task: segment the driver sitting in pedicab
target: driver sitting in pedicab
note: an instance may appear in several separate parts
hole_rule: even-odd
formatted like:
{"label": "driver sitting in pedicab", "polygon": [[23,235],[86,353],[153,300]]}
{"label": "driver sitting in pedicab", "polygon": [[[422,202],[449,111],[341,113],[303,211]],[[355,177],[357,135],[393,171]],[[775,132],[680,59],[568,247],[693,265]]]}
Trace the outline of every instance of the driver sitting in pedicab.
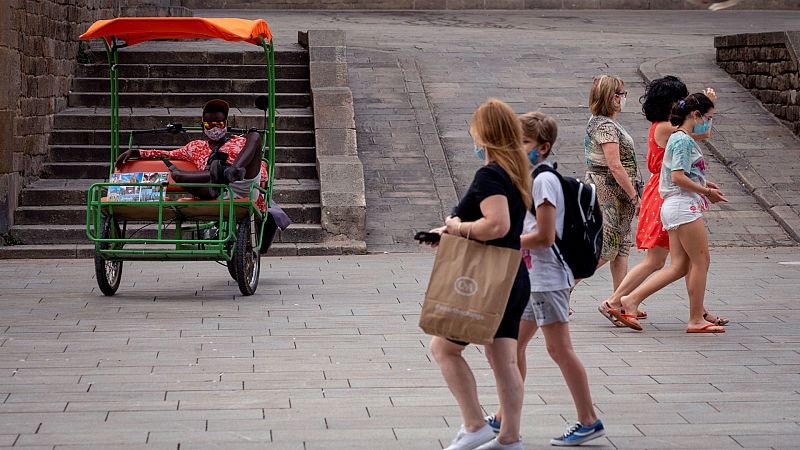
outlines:
{"label": "driver sitting in pedicab", "polygon": [[[203,131],[208,140],[194,140],[182,147],[171,151],[161,150],[144,150],[130,149],[120,154],[115,164],[119,170],[130,158],[153,159],[162,158],[189,161],[197,167],[197,171],[179,170],[173,164],[169,166],[172,178],[177,183],[201,183],[228,184],[235,198],[246,198],[250,193],[250,185],[260,186],[262,181],[268,178],[266,164],[262,161],[259,143],[260,134],[255,131],[248,132],[246,137],[234,136],[227,137],[227,120],[229,109],[229,104],[220,98],[208,101],[203,108],[202,117]],[[185,191],[200,199],[217,199],[220,195],[220,189],[208,187],[184,187]],[[259,210],[266,211],[264,195],[254,188],[252,198]]]}

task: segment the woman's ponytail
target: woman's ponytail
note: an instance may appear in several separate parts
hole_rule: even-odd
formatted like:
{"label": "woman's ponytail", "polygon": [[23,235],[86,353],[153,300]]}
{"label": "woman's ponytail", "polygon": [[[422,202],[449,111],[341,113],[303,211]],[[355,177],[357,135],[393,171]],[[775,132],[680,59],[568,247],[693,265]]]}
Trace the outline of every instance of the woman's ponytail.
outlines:
{"label": "woman's ponytail", "polygon": [[674,126],[681,126],[692,112],[699,111],[702,116],[715,107],[712,100],[703,93],[695,93],[688,96],[674,105],[670,117],[670,123]]}

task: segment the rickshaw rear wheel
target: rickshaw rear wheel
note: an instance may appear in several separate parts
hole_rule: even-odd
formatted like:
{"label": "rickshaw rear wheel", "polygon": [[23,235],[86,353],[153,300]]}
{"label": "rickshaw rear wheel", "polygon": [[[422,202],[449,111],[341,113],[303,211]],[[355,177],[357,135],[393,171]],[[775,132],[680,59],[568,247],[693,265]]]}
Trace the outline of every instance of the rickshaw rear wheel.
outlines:
{"label": "rickshaw rear wheel", "polygon": [[[231,260],[226,262],[226,265],[229,273],[233,280],[238,282],[238,279],[236,269],[236,258],[234,254]],[[230,240],[225,244],[226,250],[230,251],[230,250],[235,244]]]}
{"label": "rickshaw rear wheel", "polygon": [[253,243],[254,238],[251,232],[251,220],[249,217],[241,220],[237,227],[237,235],[236,247],[234,254],[236,277],[241,293],[246,296],[254,294],[258,286],[260,271],[260,254]]}
{"label": "rickshaw rear wheel", "polygon": [[[103,259],[96,251],[95,256],[95,270],[98,286],[103,294],[107,296],[111,296],[115,294],[119,287],[121,279],[123,265],[123,261],[111,261]],[[118,223],[108,216],[103,219],[101,226],[100,238],[121,238],[121,231]],[[112,244],[108,243],[99,243],[100,249],[107,249],[111,248]]]}

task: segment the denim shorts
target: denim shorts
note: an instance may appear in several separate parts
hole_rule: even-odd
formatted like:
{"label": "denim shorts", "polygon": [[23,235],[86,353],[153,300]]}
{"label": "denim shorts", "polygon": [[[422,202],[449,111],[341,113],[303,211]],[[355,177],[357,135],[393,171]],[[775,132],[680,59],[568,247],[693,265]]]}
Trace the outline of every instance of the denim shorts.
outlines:
{"label": "denim shorts", "polygon": [[682,225],[690,223],[703,217],[703,212],[707,207],[705,200],[699,195],[688,195],[681,194],[670,196],[664,199],[661,209],[661,219],[664,230],[673,230]]}

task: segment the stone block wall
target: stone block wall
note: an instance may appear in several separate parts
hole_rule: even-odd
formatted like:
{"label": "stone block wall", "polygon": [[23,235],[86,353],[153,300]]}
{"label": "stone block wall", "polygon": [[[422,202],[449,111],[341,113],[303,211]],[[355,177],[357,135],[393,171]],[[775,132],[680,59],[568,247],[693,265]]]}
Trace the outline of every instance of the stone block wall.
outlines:
{"label": "stone block wall", "polygon": [[800,50],[800,32],[775,32],[765,33],[745,34],[717,37],[715,43],[718,65],[752,93],[764,106],[796,134],[800,137],[800,76],[798,72],[798,50]]}
{"label": "stone block wall", "polygon": [[80,2],[57,0],[0,0],[0,104],[0,232],[5,232],[10,226],[19,191],[24,183],[38,176],[47,153],[47,145],[54,114],[66,107],[66,100],[79,51],[78,36],[96,19],[114,17],[114,0],[85,0]]}
{"label": "stone block wall", "polygon": [[0,0],[0,233],[4,233],[11,227],[19,193],[23,185],[37,178],[47,155],[49,135],[55,114],[66,108],[71,79],[77,66],[80,50],[78,37],[96,20],[112,18],[121,15],[185,15],[189,11],[180,4],[181,0]]}

